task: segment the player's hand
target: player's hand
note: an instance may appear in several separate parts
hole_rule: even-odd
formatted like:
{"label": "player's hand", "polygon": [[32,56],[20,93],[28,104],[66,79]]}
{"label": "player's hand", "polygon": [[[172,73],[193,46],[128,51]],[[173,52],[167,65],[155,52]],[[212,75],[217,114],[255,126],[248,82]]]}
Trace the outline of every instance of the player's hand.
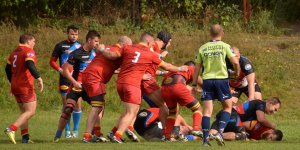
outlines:
{"label": "player's hand", "polygon": [[43,86],[43,81],[41,77],[40,77],[36,80],[38,80],[38,87],[40,88],[40,92],[44,91],[43,90],[44,84]]}
{"label": "player's hand", "polygon": [[150,76],[152,75],[147,73],[143,75],[142,79],[145,80],[150,80],[152,76]]}
{"label": "player's hand", "polygon": [[82,87],[81,83],[77,82],[73,83],[74,88],[77,89],[82,89]]}
{"label": "player's hand", "polygon": [[239,76],[239,72],[233,71],[232,72],[228,72],[230,73],[229,76],[230,79],[237,79]]}
{"label": "player's hand", "polygon": [[95,48],[97,52],[101,52],[105,50],[105,45],[104,44],[100,44],[95,47]]}
{"label": "player's hand", "polygon": [[160,55],[162,59],[166,57],[168,53],[168,51],[163,51],[163,53],[162,51]]}
{"label": "player's hand", "polygon": [[184,66],[186,65],[179,67],[181,69],[178,69],[182,72],[186,72],[188,70],[188,66]]}

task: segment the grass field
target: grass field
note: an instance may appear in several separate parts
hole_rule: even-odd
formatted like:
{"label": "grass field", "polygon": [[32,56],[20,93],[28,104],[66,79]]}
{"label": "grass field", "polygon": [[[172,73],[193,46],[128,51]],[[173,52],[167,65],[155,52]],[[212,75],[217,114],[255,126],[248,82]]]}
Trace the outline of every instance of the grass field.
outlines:
{"label": "grass field", "polygon": [[[282,36],[261,35],[248,33],[238,33],[226,32],[224,41],[241,49],[241,53],[249,58],[255,66],[256,75],[262,89],[263,97],[266,98],[273,96],[278,96],[282,100],[283,106],[281,110],[273,116],[267,117],[277,124],[278,128],[283,131],[284,137],[282,142],[266,142],[262,141],[236,142],[226,142],[226,149],[264,149],[268,150],[281,149],[300,149],[300,133],[298,125],[300,124],[300,114],[298,111],[300,107],[300,68],[300,35]],[[57,90],[57,73],[49,66],[48,61],[54,46],[58,42],[67,38],[61,29],[43,27],[39,27],[34,30],[28,30],[35,33],[37,40],[36,50],[38,59],[38,68],[45,83],[45,88],[43,93],[38,93],[38,109],[37,113],[30,122],[30,132],[36,144],[24,145],[14,145],[10,144],[7,137],[3,133],[0,133],[0,149],[96,149],[96,148],[109,149],[196,149],[201,148],[201,141],[183,143],[152,143],[143,141],[140,143],[128,143],[121,146],[116,144],[108,143],[86,144],[81,144],[81,138],[75,139],[63,139],[61,143],[51,143],[56,130],[58,120],[60,116],[60,99]],[[8,55],[15,47],[18,43],[19,34],[21,33],[19,29],[9,26],[2,25],[0,28],[0,65],[2,69],[0,71],[0,105],[2,106],[0,112],[0,130],[4,130],[10,123],[16,119],[18,112],[14,98],[9,95],[9,86],[5,74],[4,69]],[[173,37],[172,44],[169,50],[170,54],[166,61],[179,65],[188,60],[193,60],[197,49],[204,43],[209,40],[206,31],[198,30],[185,30],[172,30]],[[110,130],[122,110],[118,96],[115,90],[115,76],[107,86],[107,105],[103,123],[103,132],[106,133]],[[111,30],[105,29],[99,29],[102,34],[102,42],[108,45],[113,43],[117,40],[118,36],[126,34],[130,36],[136,41],[140,32],[142,31],[128,32],[122,28],[115,27]],[[84,105],[80,133],[82,134],[89,106]],[[191,123],[189,110],[183,109],[182,115]],[[80,41],[83,41],[87,29],[80,30]],[[113,29],[118,29],[118,35],[113,33]],[[220,149],[214,142],[213,149]],[[20,133],[17,134],[18,143],[20,143]],[[217,103],[216,110],[219,108]]]}

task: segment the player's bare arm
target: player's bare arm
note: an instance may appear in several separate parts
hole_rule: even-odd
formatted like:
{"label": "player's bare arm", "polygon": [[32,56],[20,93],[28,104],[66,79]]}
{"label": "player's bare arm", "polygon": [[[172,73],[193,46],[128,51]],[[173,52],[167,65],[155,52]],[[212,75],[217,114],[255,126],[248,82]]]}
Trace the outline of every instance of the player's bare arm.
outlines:
{"label": "player's bare arm", "polygon": [[162,68],[169,71],[176,72],[184,72],[188,70],[188,67],[187,66],[183,66],[179,67],[173,65],[169,63],[164,62],[159,66]]}
{"label": "player's bare arm", "polygon": [[231,63],[232,63],[234,70],[232,74],[230,75],[233,76],[233,78],[237,78],[239,75],[241,69],[240,68],[239,61],[237,57],[233,57],[229,58]]}
{"label": "player's bare arm", "polygon": [[103,44],[99,44],[96,48],[96,51],[101,52],[104,56],[105,57],[108,59],[114,60],[121,57],[121,55],[117,52],[111,52],[105,49],[105,46]]}
{"label": "player's bare arm", "polygon": [[64,77],[66,77],[73,85],[76,89],[81,89],[82,87],[80,83],[79,83],[73,78],[69,69],[73,68],[73,65],[72,65],[67,62],[63,65],[63,73],[62,73]]}
{"label": "player's bare arm", "polygon": [[246,76],[246,79],[248,83],[248,94],[249,92],[248,96],[249,101],[250,100],[254,100],[255,90],[255,74],[254,72]]}
{"label": "player's bare arm", "polygon": [[276,125],[272,123],[268,120],[266,119],[265,114],[263,111],[257,110],[256,113],[257,117],[257,121],[263,125],[263,126],[268,127],[274,129],[276,128]]}

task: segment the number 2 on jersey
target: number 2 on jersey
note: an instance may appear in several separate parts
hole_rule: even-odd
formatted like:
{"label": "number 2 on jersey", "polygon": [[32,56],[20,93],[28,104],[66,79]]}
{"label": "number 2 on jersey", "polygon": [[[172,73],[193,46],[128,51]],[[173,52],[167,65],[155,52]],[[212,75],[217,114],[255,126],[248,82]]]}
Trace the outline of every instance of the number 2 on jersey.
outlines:
{"label": "number 2 on jersey", "polygon": [[15,63],[17,59],[17,55],[14,55],[13,66],[14,67],[16,67],[16,64]]}
{"label": "number 2 on jersey", "polygon": [[137,63],[139,59],[140,55],[140,52],[135,52],[136,55],[135,55],[133,60],[132,61],[133,63]]}

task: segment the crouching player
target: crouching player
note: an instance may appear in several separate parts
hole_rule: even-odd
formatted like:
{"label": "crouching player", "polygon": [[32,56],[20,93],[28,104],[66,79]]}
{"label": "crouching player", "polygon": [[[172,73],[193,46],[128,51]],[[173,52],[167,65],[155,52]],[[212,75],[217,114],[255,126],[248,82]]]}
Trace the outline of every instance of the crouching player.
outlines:
{"label": "crouching player", "polygon": [[36,109],[36,96],[34,88],[34,79],[38,79],[38,84],[40,88],[40,92],[44,91],[43,90],[43,81],[38,72],[35,66],[36,61],[36,57],[35,53],[33,49],[35,45],[35,39],[33,35],[29,34],[24,34],[20,36],[19,43],[21,44],[11,53],[7,61],[7,64],[5,69],[6,73],[8,79],[11,84],[11,92],[15,97],[19,107],[21,113],[17,120],[7,128],[6,128],[4,132],[8,136],[12,143],[16,144],[15,137],[15,133],[19,127],[20,129],[21,127],[22,143],[30,143],[28,131],[28,122],[31,117],[34,116]]}
{"label": "crouching player", "polygon": [[[82,81],[82,73],[87,66],[90,61],[95,57],[93,50],[99,44],[100,34],[96,31],[92,30],[87,33],[86,39],[86,43],[80,48],[76,50],[71,53],[68,60],[63,67],[63,74],[72,84],[67,95],[67,102],[61,115],[55,137],[54,138],[54,142],[58,142],[61,136],[63,129],[64,129],[77,102],[80,97],[84,100],[88,102],[90,102],[90,100],[88,96],[82,87],[81,83]],[[69,70],[72,66],[74,70],[72,76]]]}
{"label": "crouching player", "polygon": [[187,84],[192,82],[193,78],[194,70],[195,63],[192,61],[190,61],[183,64],[188,66],[188,71],[186,72],[171,72],[165,75],[163,80],[162,82],[162,86],[161,91],[163,99],[164,99],[169,110],[169,114],[166,121],[165,134],[166,138],[169,140],[171,137],[171,132],[173,129],[175,122],[176,118],[178,115],[178,105],[176,104],[180,104],[181,106],[185,106],[193,112],[193,129],[191,133],[196,136],[202,137],[202,132],[200,127],[202,118],[202,109],[200,103],[195,98],[187,87]]}

